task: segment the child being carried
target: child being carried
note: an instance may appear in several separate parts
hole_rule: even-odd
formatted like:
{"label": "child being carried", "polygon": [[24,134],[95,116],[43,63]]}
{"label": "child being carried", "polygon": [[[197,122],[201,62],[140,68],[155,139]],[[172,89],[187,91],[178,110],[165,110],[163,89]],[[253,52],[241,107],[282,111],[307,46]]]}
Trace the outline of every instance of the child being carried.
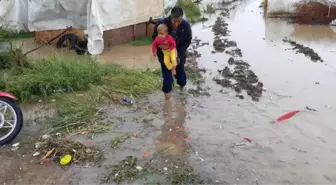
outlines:
{"label": "child being carried", "polygon": [[164,55],[164,63],[168,70],[172,71],[172,75],[176,75],[177,57],[176,47],[176,43],[174,39],[171,35],[168,34],[168,27],[164,24],[160,24],[157,28],[158,35],[154,40],[152,44],[152,51],[154,56],[156,56],[157,48],[158,45],[167,45],[170,47],[169,48],[165,50],[163,48],[162,51]]}

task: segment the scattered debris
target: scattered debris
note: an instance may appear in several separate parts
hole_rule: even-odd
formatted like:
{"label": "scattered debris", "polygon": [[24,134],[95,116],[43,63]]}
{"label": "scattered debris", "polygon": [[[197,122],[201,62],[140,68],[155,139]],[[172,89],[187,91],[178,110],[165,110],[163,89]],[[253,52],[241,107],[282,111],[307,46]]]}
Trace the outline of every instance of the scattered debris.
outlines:
{"label": "scattered debris", "polygon": [[61,159],[61,157],[67,155],[71,155],[72,159],[72,163],[79,164],[86,162],[90,162],[94,163],[99,162],[103,159],[103,155],[100,149],[96,148],[92,146],[87,146],[80,142],[75,140],[71,141],[66,141],[60,136],[53,136],[46,140],[41,141],[38,148],[35,150],[39,150],[35,152],[44,153],[45,153],[44,157],[41,159],[44,161],[48,159]]}
{"label": "scattered debris", "polygon": [[131,98],[125,97],[122,99],[124,103],[131,104],[133,104],[133,100]]}
{"label": "scattered debris", "polygon": [[196,89],[188,89],[188,93],[192,94],[194,97],[205,96],[210,96],[210,93],[206,90],[208,89],[202,88],[199,84],[198,86],[197,84]]}
{"label": "scattered debris", "polygon": [[296,148],[292,148],[292,149],[302,153],[308,153],[306,151]]}
{"label": "scattered debris", "polygon": [[246,140],[251,143],[252,141],[252,140],[248,138],[244,138],[242,139]]}
{"label": "scattered debris", "polygon": [[11,146],[13,147],[18,147],[20,143],[16,143]]}
{"label": "scattered debris", "polygon": [[234,147],[242,147],[243,146],[248,145],[248,143],[235,143],[231,146]]}
{"label": "scattered debris", "polygon": [[306,109],[310,111],[318,111],[315,109],[311,108],[307,106],[306,105]]}
{"label": "scattered debris", "polygon": [[136,179],[137,178],[140,171],[139,168],[136,167],[137,163],[137,158],[136,158],[132,156],[128,156],[123,160],[118,163],[118,164],[110,166],[105,168],[110,169],[112,170],[106,174],[102,180],[104,183],[108,183],[112,180],[117,183],[119,183],[125,180],[129,180],[131,181]]}
{"label": "scattered debris", "polygon": [[138,171],[142,171],[143,168],[141,166],[137,166],[136,168]]}

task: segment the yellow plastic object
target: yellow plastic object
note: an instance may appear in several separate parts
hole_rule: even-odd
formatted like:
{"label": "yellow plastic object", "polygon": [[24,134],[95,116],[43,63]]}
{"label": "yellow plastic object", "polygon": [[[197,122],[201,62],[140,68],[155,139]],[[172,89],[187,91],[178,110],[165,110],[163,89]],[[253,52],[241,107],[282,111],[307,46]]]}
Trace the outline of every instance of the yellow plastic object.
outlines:
{"label": "yellow plastic object", "polygon": [[64,155],[60,160],[60,164],[62,165],[66,165],[70,163],[72,159],[71,155],[67,154],[68,155]]}

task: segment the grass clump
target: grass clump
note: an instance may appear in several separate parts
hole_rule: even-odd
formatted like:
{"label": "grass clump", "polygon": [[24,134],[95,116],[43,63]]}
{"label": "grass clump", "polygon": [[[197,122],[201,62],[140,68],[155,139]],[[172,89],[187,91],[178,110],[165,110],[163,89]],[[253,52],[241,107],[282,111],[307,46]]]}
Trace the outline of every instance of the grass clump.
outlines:
{"label": "grass clump", "polygon": [[19,32],[7,30],[3,28],[0,28],[0,41],[4,41],[8,40],[13,39],[28,38],[36,36],[34,32]]}
{"label": "grass clump", "polygon": [[18,75],[13,75],[8,77],[5,82],[5,89],[1,89],[16,95],[21,101],[34,100],[38,98],[45,98],[56,93],[73,92],[87,90],[92,86],[101,86],[101,89],[109,92],[129,96],[136,96],[151,92],[159,87],[161,78],[159,72],[147,70],[148,71],[143,71],[132,69],[127,69],[119,65],[100,65],[91,60],[89,57],[77,56],[72,58],[52,58],[36,61],[32,63],[30,68],[26,68]]}
{"label": "grass clump", "polygon": [[151,43],[153,42],[151,37],[142,37],[138,39],[130,42],[131,45],[134,46],[141,46],[153,44]]}
{"label": "grass clump", "polygon": [[191,0],[180,0],[177,2],[177,6],[180,6],[184,11],[186,16],[191,23],[195,23],[200,21],[201,17],[202,14],[200,9],[198,5]]}
{"label": "grass clump", "polygon": [[108,75],[109,70],[85,58],[80,59],[78,58],[50,58],[37,61],[29,68],[23,69],[21,74],[9,76],[6,82],[6,87],[5,91],[12,93],[18,97],[21,101],[32,100],[43,97],[44,98],[58,92],[69,92],[89,89],[90,84],[102,84],[104,76]]}
{"label": "grass clump", "polygon": [[128,156],[117,164],[107,167],[107,169],[111,169],[111,171],[109,173],[105,174],[104,178],[101,180],[105,183],[109,183],[112,180],[117,183],[119,183],[125,180],[132,181],[138,178],[139,174],[139,170],[137,169],[136,168],[137,162],[137,158],[130,156]]}
{"label": "grass clump", "polygon": [[111,147],[114,148],[118,147],[119,145],[120,144],[124,142],[128,139],[129,139],[131,135],[129,134],[125,134],[123,135],[122,135],[118,137],[116,137],[111,140]]}
{"label": "grass clump", "polygon": [[103,94],[99,88],[95,86],[91,86],[89,90],[83,94],[61,94],[57,96],[55,105],[58,115],[56,119],[52,121],[50,132],[53,133],[58,132],[79,133],[101,133],[109,130],[112,126],[109,122],[104,122],[101,116],[104,110],[99,108],[99,104],[103,98]]}
{"label": "grass clump", "polygon": [[2,51],[4,52],[0,52],[0,70],[7,70],[11,68],[12,66],[12,55],[11,53],[7,51]]}

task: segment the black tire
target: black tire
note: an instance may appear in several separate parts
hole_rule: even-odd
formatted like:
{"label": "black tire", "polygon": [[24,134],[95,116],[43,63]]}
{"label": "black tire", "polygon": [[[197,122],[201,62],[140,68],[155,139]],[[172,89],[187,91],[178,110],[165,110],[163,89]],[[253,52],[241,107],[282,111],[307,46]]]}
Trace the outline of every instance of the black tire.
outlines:
{"label": "black tire", "polygon": [[57,42],[56,45],[57,48],[62,48],[67,45],[65,44],[68,40],[70,45],[71,46],[68,46],[69,51],[70,50],[75,49],[75,45],[77,44],[80,39],[76,36],[78,35],[73,34],[69,33],[71,34],[66,34],[60,37]]}
{"label": "black tire", "polygon": [[14,140],[17,137],[21,130],[23,125],[23,115],[21,109],[18,105],[17,103],[12,100],[8,98],[0,97],[0,101],[6,102],[8,104],[13,108],[16,114],[17,118],[17,122],[15,127],[12,133],[7,137],[2,140],[0,140],[0,146],[7,144]]}

